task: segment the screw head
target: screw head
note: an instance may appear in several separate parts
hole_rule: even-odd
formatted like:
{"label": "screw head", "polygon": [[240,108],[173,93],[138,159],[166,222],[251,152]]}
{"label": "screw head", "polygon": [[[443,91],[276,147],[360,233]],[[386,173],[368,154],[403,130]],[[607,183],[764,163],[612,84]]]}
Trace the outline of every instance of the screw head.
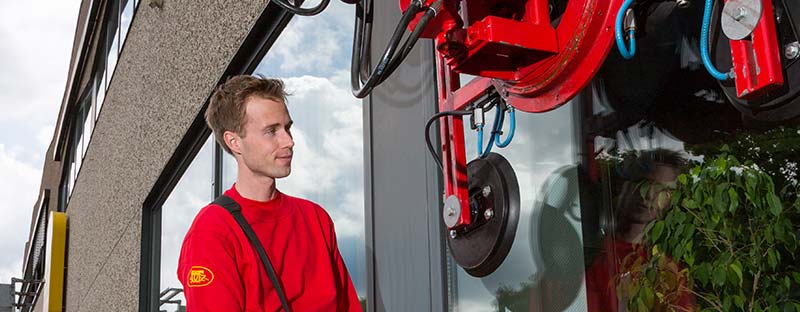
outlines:
{"label": "screw head", "polygon": [[484,197],[488,197],[491,193],[491,187],[489,185],[485,185],[482,190],[482,194]]}
{"label": "screw head", "polygon": [[457,236],[457,231],[455,230],[450,230],[449,233],[449,235],[451,239],[455,239]]}
{"label": "screw head", "polygon": [[748,11],[745,7],[741,6],[736,10],[736,11],[733,17],[733,18],[735,21],[739,21],[741,20],[748,15]]}
{"label": "screw head", "polygon": [[784,55],[787,59],[791,60],[797,58],[800,54],[800,43],[796,42],[791,42],[793,43],[788,44],[785,46]]}
{"label": "screw head", "polygon": [[492,209],[488,209],[484,211],[484,218],[487,220],[491,219],[493,216],[493,211]]}

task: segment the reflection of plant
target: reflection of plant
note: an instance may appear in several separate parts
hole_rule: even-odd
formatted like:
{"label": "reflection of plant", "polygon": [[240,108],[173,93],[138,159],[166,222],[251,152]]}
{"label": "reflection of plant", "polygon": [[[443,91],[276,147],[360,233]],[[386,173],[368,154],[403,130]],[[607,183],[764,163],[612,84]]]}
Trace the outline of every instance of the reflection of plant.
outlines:
{"label": "reflection of plant", "polygon": [[[785,187],[777,189],[770,175],[751,162],[741,163],[733,156],[729,155],[730,149],[723,147],[723,154],[693,168],[690,173],[678,176],[678,187],[671,196],[671,209],[648,225],[644,241],[652,256],[633,266],[632,279],[620,281],[619,288],[632,295],[626,299],[629,309],[650,311],[661,305],[670,305],[671,310],[680,310],[668,299],[683,290],[676,288],[682,283],[674,283],[676,279],[687,278],[688,291],[695,296],[697,303],[702,310],[719,311],[800,311],[800,295],[796,292],[800,286],[800,268],[797,264],[800,202],[797,198],[797,185],[790,182]],[[679,264],[673,268],[669,265],[676,260]]]}
{"label": "reflection of plant", "polygon": [[503,285],[498,288],[495,294],[495,300],[493,304],[497,311],[529,311],[529,306],[530,292],[534,285],[534,283],[531,276],[527,282],[521,282],[518,288],[516,288],[507,285]]}

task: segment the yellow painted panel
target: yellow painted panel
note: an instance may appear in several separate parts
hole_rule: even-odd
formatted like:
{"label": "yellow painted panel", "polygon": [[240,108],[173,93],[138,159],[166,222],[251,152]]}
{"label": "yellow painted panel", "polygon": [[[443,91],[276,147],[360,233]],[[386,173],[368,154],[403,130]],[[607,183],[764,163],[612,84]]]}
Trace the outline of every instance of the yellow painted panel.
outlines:
{"label": "yellow painted panel", "polygon": [[51,211],[48,224],[47,247],[47,254],[45,270],[45,281],[44,298],[50,312],[62,312],[63,298],[64,269],[67,218],[66,213]]}

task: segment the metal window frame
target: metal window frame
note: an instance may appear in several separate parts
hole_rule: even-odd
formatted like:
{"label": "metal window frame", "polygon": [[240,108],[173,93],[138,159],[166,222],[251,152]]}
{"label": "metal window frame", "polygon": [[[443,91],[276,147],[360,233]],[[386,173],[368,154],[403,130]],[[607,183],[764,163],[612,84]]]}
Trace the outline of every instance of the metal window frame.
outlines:
{"label": "metal window frame", "polygon": [[[203,106],[194,119],[143,203],[141,237],[139,312],[159,312],[159,307],[161,222],[161,208],[211,133],[203,118],[208,105],[208,97]],[[251,31],[244,40],[216,85],[222,84],[231,76],[243,74],[252,74],[264,56],[274,43],[294,15],[270,2],[258,18]],[[218,144],[215,144],[213,164],[214,176],[214,195],[222,193],[222,151]]]}

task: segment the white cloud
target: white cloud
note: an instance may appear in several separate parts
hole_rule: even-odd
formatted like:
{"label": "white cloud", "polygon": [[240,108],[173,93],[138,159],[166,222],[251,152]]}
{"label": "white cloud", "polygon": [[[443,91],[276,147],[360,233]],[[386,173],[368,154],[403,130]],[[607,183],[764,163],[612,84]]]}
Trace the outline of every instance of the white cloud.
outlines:
{"label": "white cloud", "polygon": [[296,125],[293,132],[295,141],[295,156],[292,175],[278,182],[279,188],[284,192],[316,201],[326,209],[334,220],[338,236],[342,239],[364,236],[363,167],[363,141],[361,113],[362,109],[360,101],[352,97],[348,87],[341,85],[345,81],[341,79],[307,76],[285,78],[287,88],[294,95],[289,98],[289,108]]}
{"label": "white cloud", "polygon": [[9,283],[12,276],[21,277],[21,263],[28,234],[31,217],[31,210],[37,200],[39,183],[42,171],[16,159],[7,152],[4,145],[0,143],[0,169],[2,173],[0,180],[0,197],[3,201],[2,209],[3,218],[0,218],[0,237],[4,237],[0,242],[0,283]]}
{"label": "white cloud", "polygon": [[0,213],[4,216],[0,221],[0,271],[0,283],[9,283],[11,276],[19,277],[22,272],[21,265],[31,217],[31,211],[37,199],[43,157],[52,135],[65,86],[80,0],[58,1],[33,0],[29,1],[0,1],[0,78],[0,119],[0,171],[0,196],[4,203],[0,207]]}

